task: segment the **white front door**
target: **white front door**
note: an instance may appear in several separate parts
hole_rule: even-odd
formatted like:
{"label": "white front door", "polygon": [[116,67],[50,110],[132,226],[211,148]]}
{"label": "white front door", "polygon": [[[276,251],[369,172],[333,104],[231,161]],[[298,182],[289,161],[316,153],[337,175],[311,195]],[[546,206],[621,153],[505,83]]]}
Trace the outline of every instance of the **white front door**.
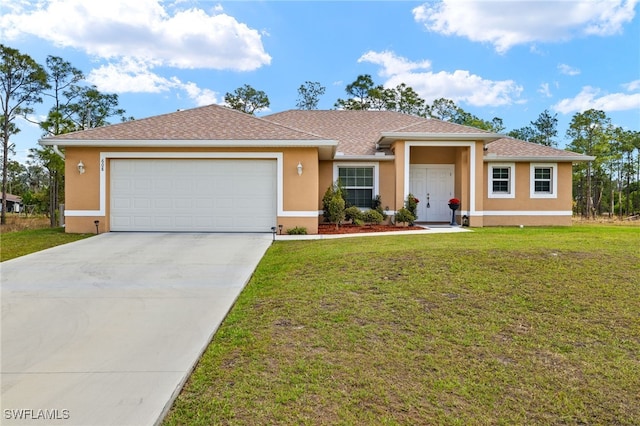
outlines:
{"label": "white front door", "polygon": [[454,196],[454,165],[410,165],[410,183],[409,181],[410,192],[419,200],[417,212],[418,214],[418,221],[425,222],[449,222],[451,219],[451,212],[448,206],[448,200]]}

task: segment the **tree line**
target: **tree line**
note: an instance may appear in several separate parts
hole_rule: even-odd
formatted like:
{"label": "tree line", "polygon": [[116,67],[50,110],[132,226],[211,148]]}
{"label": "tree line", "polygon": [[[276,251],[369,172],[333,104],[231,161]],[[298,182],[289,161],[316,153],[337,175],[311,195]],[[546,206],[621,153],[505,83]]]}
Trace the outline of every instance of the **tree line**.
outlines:
{"label": "tree line", "polygon": [[[49,110],[45,119],[36,123],[42,131],[42,136],[52,136],[107,125],[114,118],[120,121],[132,120],[119,105],[118,95],[102,93],[94,86],[86,83],[84,73],[60,57],[48,56],[43,67],[29,56],[0,43],[0,94],[1,98],[0,135],[2,142],[2,225],[6,220],[6,194],[10,193],[21,196],[24,203],[48,214],[54,227],[57,205],[64,200],[64,161],[49,147],[31,149],[26,164],[10,160],[10,155],[14,155],[11,137],[20,131],[15,120],[20,117],[33,122],[34,105],[49,101]],[[584,216],[607,214],[629,215],[640,210],[640,132],[613,126],[605,112],[591,109],[574,115],[566,133],[569,143],[566,149],[587,155],[596,156],[596,160],[574,166],[574,211]],[[467,112],[450,99],[440,98],[429,104],[412,88],[403,83],[393,88],[376,84],[371,76],[364,74],[345,87],[346,97],[337,99],[333,108],[348,110],[380,110],[397,112],[436,119],[473,127],[552,147],[557,147],[557,115],[545,110],[530,125],[507,132],[502,119],[498,117],[486,120]],[[270,106],[269,95],[246,84],[224,95],[225,105],[248,114],[254,114]],[[296,109],[315,110],[326,89],[320,82],[307,81],[297,89]]]}

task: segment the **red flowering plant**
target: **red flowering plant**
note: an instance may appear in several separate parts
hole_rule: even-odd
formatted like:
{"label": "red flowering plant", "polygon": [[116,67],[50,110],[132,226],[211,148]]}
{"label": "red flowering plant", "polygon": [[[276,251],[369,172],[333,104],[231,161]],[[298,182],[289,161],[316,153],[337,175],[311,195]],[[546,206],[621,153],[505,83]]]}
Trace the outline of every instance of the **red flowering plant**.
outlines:
{"label": "red flowering plant", "polygon": [[456,198],[452,198],[449,200],[449,204],[459,205],[460,204],[460,200]]}

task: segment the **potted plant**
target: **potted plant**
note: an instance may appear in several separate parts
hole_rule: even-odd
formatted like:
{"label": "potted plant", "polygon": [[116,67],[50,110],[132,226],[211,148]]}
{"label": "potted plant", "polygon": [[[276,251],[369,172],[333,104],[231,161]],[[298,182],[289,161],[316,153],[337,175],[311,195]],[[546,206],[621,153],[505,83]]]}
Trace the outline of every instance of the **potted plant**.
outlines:
{"label": "potted plant", "polygon": [[448,205],[449,207],[452,211],[452,216],[450,225],[454,226],[458,224],[456,223],[455,218],[455,212],[460,206],[460,200],[454,197],[449,200]]}

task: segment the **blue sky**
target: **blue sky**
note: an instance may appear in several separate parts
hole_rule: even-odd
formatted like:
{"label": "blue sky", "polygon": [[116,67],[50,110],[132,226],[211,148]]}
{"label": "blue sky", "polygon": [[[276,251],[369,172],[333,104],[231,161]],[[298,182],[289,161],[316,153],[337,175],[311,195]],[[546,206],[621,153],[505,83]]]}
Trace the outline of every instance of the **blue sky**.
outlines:
{"label": "blue sky", "polygon": [[[464,109],[484,119],[503,118],[507,131],[528,125],[545,109],[558,114],[559,146],[566,144],[564,135],[573,114],[592,108],[604,110],[616,125],[635,130],[640,130],[640,45],[639,0],[507,1],[474,0],[313,2],[308,1],[76,0],[0,0],[0,41],[44,64],[47,55],[60,56],[85,73],[88,83],[97,85],[103,93],[117,93],[127,116],[140,118],[213,103],[224,104],[224,95],[245,84],[266,92],[272,106],[258,115],[295,108],[298,87],[306,81],[317,81],[327,88],[318,107],[330,110],[338,98],[345,98],[344,88],[361,74],[371,74],[376,83],[394,87],[403,82],[412,87],[429,103],[442,96],[453,100]],[[36,146],[40,131],[25,121],[18,122],[22,131],[11,139],[16,145],[16,159],[23,162],[30,148]],[[35,118],[44,116],[51,105],[46,102],[36,106]]]}

